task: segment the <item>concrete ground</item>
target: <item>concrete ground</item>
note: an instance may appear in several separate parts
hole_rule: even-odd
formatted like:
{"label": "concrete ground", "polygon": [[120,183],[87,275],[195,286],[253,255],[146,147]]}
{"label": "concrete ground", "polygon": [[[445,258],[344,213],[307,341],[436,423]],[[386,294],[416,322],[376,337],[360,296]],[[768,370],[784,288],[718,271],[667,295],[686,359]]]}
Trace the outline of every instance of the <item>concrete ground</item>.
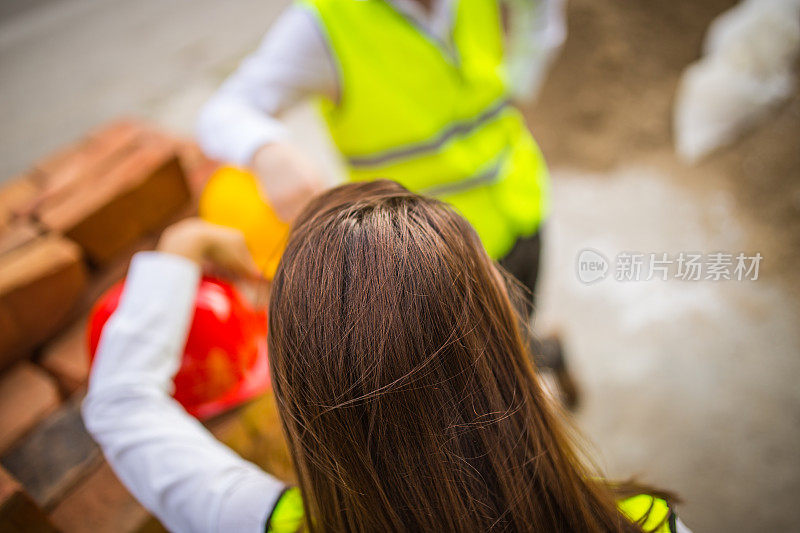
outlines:
{"label": "concrete ground", "polygon": [[[560,330],[585,393],[577,422],[597,448],[600,463],[614,476],[640,475],[640,479],[677,491],[686,502],[679,508],[684,521],[696,531],[787,531],[800,529],[800,418],[800,357],[800,312],[781,275],[763,276],[757,281],[700,282],[660,281],[620,282],[611,277],[589,286],[576,279],[576,258],[583,248],[593,248],[612,260],[619,252],[757,252],[770,231],[741,216],[734,198],[723,189],[687,187],[671,164],[620,161],[601,171],[571,165],[561,156],[553,167],[554,214],[548,226],[539,328]],[[247,51],[252,49],[285,3],[260,0],[137,0],[6,0],[0,8],[0,180],[14,176],[40,157],[104,121],[124,113],[141,116],[190,134],[198,108]],[[306,110],[291,118],[309,154],[337,173],[328,143]]]}
{"label": "concrete ground", "polygon": [[147,0],[132,2],[121,0],[4,0],[0,8],[0,131],[0,182],[23,171],[39,157],[79,137],[91,127],[124,114],[147,118],[179,132],[191,134],[198,109],[247,52],[256,47],[267,28],[288,2],[283,1],[241,0],[221,2],[214,0]]}
{"label": "concrete ground", "polygon": [[613,266],[607,278],[588,286],[580,282],[575,269],[578,253],[587,248],[599,251],[612,262],[622,252],[669,254],[698,251],[754,254],[760,248],[740,225],[730,197],[722,193],[692,194],[677,186],[658,168],[632,167],[597,176],[558,168],[554,173],[554,212],[548,228],[542,298],[539,322],[542,330],[558,327],[566,341],[571,361],[586,394],[578,416],[579,424],[600,452],[600,464],[616,477],[632,476],[676,490],[686,503],[679,507],[684,522],[696,531],[798,531],[800,512],[793,503],[800,494],[800,423],[800,388],[796,385],[800,370],[800,320],[795,301],[774,280],[740,281],[616,281]]}

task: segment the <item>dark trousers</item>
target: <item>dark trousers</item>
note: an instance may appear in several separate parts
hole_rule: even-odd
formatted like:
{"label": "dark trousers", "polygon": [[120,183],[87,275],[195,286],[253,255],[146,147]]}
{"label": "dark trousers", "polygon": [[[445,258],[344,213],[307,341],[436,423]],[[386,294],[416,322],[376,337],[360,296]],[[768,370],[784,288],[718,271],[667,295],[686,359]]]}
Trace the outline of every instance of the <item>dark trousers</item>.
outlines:
{"label": "dark trousers", "polygon": [[525,287],[526,291],[522,302],[515,302],[528,320],[532,317],[536,300],[536,285],[539,273],[541,246],[541,230],[530,236],[519,238],[515,243],[509,253],[499,260],[499,264],[512,275]]}
{"label": "dark trousers", "polygon": [[558,369],[563,367],[564,362],[558,346],[551,346],[552,342],[548,339],[540,340],[533,335],[531,320],[535,311],[536,297],[536,287],[540,265],[541,243],[541,228],[531,236],[519,238],[515,243],[510,252],[499,260],[499,264],[519,281],[527,289],[520,301],[514,302],[520,313],[523,324],[523,331],[528,332],[530,347],[534,360],[538,368]]}

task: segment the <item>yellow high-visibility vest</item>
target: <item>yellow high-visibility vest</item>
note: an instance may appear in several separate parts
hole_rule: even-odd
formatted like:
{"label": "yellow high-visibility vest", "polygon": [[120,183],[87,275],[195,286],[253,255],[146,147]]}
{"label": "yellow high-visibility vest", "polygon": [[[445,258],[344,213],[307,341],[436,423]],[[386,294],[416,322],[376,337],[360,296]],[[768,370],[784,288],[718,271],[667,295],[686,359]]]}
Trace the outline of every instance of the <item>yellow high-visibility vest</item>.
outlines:
{"label": "yellow high-visibility vest", "polygon": [[[639,523],[643,531],[650,533],[676,533],[676,517],[665,500],[646,494],[642,494],[620,500],[616,503],[619,509],[631,522]],[[300,530],[305,519],[301,493],[297,487],[292,487],[284,492],[278,500],[269,518],[266,528],[266,533],[295,533]]]}
{"label": "yellow high-visibility vest", "polygon": [[454,0],[452,39],[447,44],[426,33],[385,0],[304,0],[300,2],[317,18],[334,57],[342,93],[336,102],[324,99],[319,104],[335,143],[347,162],[352,180],[391,178],[415,192],[437,197],[455,206],[475,228],[490,256],[498,259],[508,252],[517,238],[533,234],[548,211],[548,176],[545,163],[519,112],[509,104],[503,57],[502,27],[496,0]]}

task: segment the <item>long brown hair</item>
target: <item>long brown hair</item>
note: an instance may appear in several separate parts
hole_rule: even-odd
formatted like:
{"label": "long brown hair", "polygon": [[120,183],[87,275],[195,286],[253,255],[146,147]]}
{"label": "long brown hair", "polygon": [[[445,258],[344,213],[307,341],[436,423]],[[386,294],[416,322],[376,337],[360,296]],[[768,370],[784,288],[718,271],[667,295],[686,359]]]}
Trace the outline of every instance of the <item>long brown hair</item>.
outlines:
{"label": "long brown hair", "polygon": [[306,527],[312,531],[447,531],[472,533],[482,531],[642,531],[619,513],[609,486],[584,467],[569,432],[537,380],[504,279],[485,252],[471,225],[446,204],[411,193],[393,182],[377,181],[341,186],[313,199],[295,224],[272,286],[269,332],[272,384],[297,473],[307,518]]}

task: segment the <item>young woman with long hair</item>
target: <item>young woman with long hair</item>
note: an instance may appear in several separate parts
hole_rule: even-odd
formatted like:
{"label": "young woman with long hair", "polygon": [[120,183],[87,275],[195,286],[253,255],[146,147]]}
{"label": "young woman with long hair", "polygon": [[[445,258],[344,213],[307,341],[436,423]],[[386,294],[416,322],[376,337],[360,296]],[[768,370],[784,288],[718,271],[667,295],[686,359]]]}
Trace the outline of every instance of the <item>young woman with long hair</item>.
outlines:
{"label": "young woman with long hair", "polygon": [[104,332],[84,407],[85,421],[122,481],[168,528],[181,531],[402,531],[469,532],[492,531],[583,532],[689,531],[676,519],[666,496],[628,484],[609,483],[587,466],[571,429],[536,377],[513,303],[517,286],[489,259],[472,227],[448,205],[410,192],[391,181],[343,185],[313,199],[297,219],[270,292],[269,355],[273,390],[300,486],[291,489],[229,452],[167,396],[171,377],[177,367],[199,271],[198,262],[209,257],[243,270],[251,268],[238,235],[196,222],[183,223],[164,234],[159,253],[140,254],[134,259],[122,303]]}

